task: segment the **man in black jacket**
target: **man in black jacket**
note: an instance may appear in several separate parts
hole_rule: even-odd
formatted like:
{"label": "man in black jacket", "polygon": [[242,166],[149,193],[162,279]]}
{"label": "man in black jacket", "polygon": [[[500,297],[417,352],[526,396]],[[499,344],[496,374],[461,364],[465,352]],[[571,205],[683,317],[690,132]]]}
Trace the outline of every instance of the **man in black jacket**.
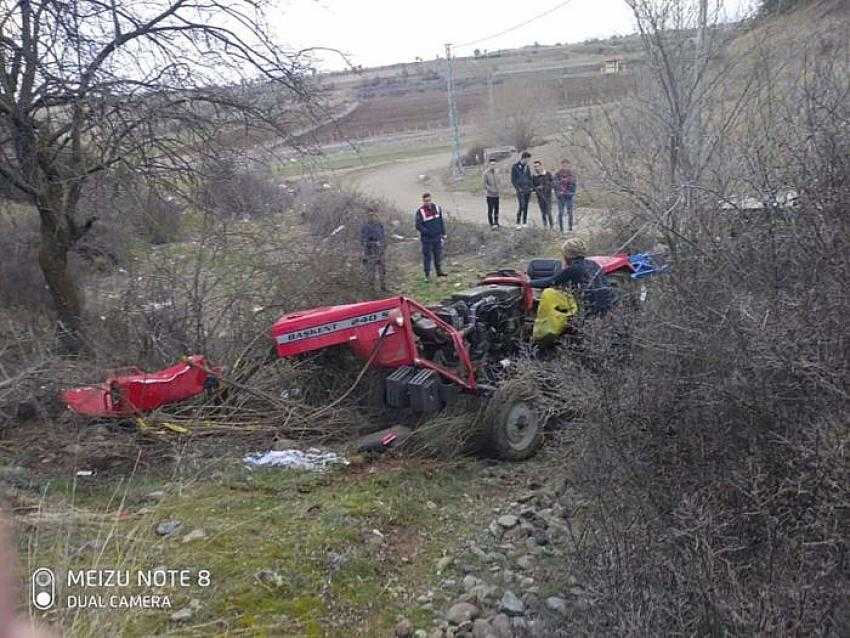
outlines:
{"label": "man in black jacket", "polygon": [[551,213],[551,209],[553,189],[553,178],[551,173],[546,170],[543,164],[539,159],[534,162],[533,187],[537,197],[540,210],[544,229],[553,229],[553,222]]}
{"label": "man in black jacket", "polygon": [[432,258],[437,276],[444,277],[448,275],[443,272],[441,265],[442,257],[442,246],[447,236],[441,207],[432,202],[430,193],[425,192],[422,196],[422,205],[415,212],[415,225],[420,234],[420,239],[422,247],[423,265],[426,282],[430,280],[431,264]]}
{"label": "man in black jacket", "polygon": [[564,262],[564,269],[559,273],[549,277],[534,279],[530,281],[530,285],[535,288],[565,287],[571,289],[577,296],[582,312],[589,316],[601,315],[607,312],[613,307],[617,300],[615,290],[611,288],[599,265],[595,262],[586,258],[586,248],[584,243],[580,238],[574,237],[565,241],[562,247]]}
{"label": "man in black jacket", "polygon": [[527,217],[529,201],[533,187],[533,183],[531,171],[528,165],[528,160],[532,155],[527,151],[523,151],[521,155],[520,160],[513,165],[511,171],[511,182],[515,189],[518,203],[518,208],[516,221],[518,229],[527,225]]}
{"label": "man in black jacket", "polygon": [[370,286],[374,288],[379,286],[381,291],[386,291],[386,273],[384,257],[386,246],[386,239],[384,227],[380,220],[375,207],[370,207],[367,212],[367,221],[361,226],[360,239],[363,252],[363,266],[366,279]]}

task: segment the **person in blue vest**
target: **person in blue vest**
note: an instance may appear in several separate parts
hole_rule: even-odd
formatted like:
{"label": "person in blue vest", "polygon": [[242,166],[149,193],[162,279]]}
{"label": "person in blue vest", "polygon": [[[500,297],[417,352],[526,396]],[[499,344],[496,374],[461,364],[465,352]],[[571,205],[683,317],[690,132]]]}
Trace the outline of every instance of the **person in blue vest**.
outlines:
{"label": "person in blue vest", "polygon": [[441,207],[432,201],[431,194],[427,192],[422,194],[422,204],[415,210],[415,226],[420,235],[422,250],[424,274],[426,282],[430,281],[432,260],[437,276],[442,277],[449,276],[442,270],[442,251],[443,243],[447,237],[446,228]]}

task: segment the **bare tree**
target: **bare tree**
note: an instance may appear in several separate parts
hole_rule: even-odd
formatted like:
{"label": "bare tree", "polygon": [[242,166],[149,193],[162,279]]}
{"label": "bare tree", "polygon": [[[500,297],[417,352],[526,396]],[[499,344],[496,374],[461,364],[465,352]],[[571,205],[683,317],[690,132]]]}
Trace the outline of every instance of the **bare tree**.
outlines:
{"label": "bare tree", "polygon": [[308,99],[310,92],[303,79],[307,61],[302,53],[286,52],[270,40],[264,17],[265,0],[2,0],[0,15],[0,176],[26,197],[39,213],[41,236],[39,262],[55,307],[61,342],[69,352],[80,352],[83,303],[80,292],[68,269],[68,253],[97,220],[79,209],[80,198],[88,178],[121,165],[154,178],[166,171],[190,171],[202,150],[241,129],[269,128],[282,133],[298,123],[296,104]]}
{"label": "bare tree", "polygon": [[569,141],[582,147],[615,190],[628,196],[646,216],[659,224],[668,242],[674,249],[682,232],[682,211],[691,206],[694,194],[688,187],[700,181],[721,152],[733,125],[752,95],[752,78],[741,74],[738,68],[742,56],[726,56],[723,49],[735,31],[723,23],[722,2],[715,0],[625,0],[633,11],[641,41],[645,60],[635,66],[634,88],[625,99],[584,112],[576,127],[580,138]]}

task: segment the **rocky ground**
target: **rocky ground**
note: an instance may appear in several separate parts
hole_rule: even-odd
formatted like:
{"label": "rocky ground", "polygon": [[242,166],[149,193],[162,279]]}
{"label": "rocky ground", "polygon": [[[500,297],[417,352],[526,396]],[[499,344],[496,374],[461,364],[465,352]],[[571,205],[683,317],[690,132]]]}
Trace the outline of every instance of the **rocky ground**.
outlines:
{"label": "rocky ground", "polygon": [[461,543],[457,553],[444,555],[434,567],[433,587],[422,591],[416,600],[420,608],[436,610],[432,627],[415,627],[407,618],[400,618],[395,628],[395,637],[436,638],[500,638],[557,636],[566,617],[580,615],[591,603],[591,596],[568,572],[568,546],[574,527],[574,517],[582,508],[582,501],[563,478],[546,478],[547,474],[532,473],[517,486],[517,479],[528,473],[509,465],[497,465],[484,471],[481,481],[505,488],[511,495],[501,504],[492,508],[489,521]]}

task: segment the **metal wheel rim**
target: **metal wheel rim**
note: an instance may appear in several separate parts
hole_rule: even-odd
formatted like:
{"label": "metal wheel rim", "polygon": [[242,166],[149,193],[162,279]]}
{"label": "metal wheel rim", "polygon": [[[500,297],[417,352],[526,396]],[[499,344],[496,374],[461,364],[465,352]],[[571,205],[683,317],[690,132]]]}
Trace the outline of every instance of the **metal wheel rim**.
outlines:
{"label": "metal wheel rim", "polygon": [[509,444],[516,449],[523,449],[529,446],[534,439],[537,433],[537,421],[533,410],[525,403],[516,403],[511,408],[507,416],[505,426],[506,434]]}

